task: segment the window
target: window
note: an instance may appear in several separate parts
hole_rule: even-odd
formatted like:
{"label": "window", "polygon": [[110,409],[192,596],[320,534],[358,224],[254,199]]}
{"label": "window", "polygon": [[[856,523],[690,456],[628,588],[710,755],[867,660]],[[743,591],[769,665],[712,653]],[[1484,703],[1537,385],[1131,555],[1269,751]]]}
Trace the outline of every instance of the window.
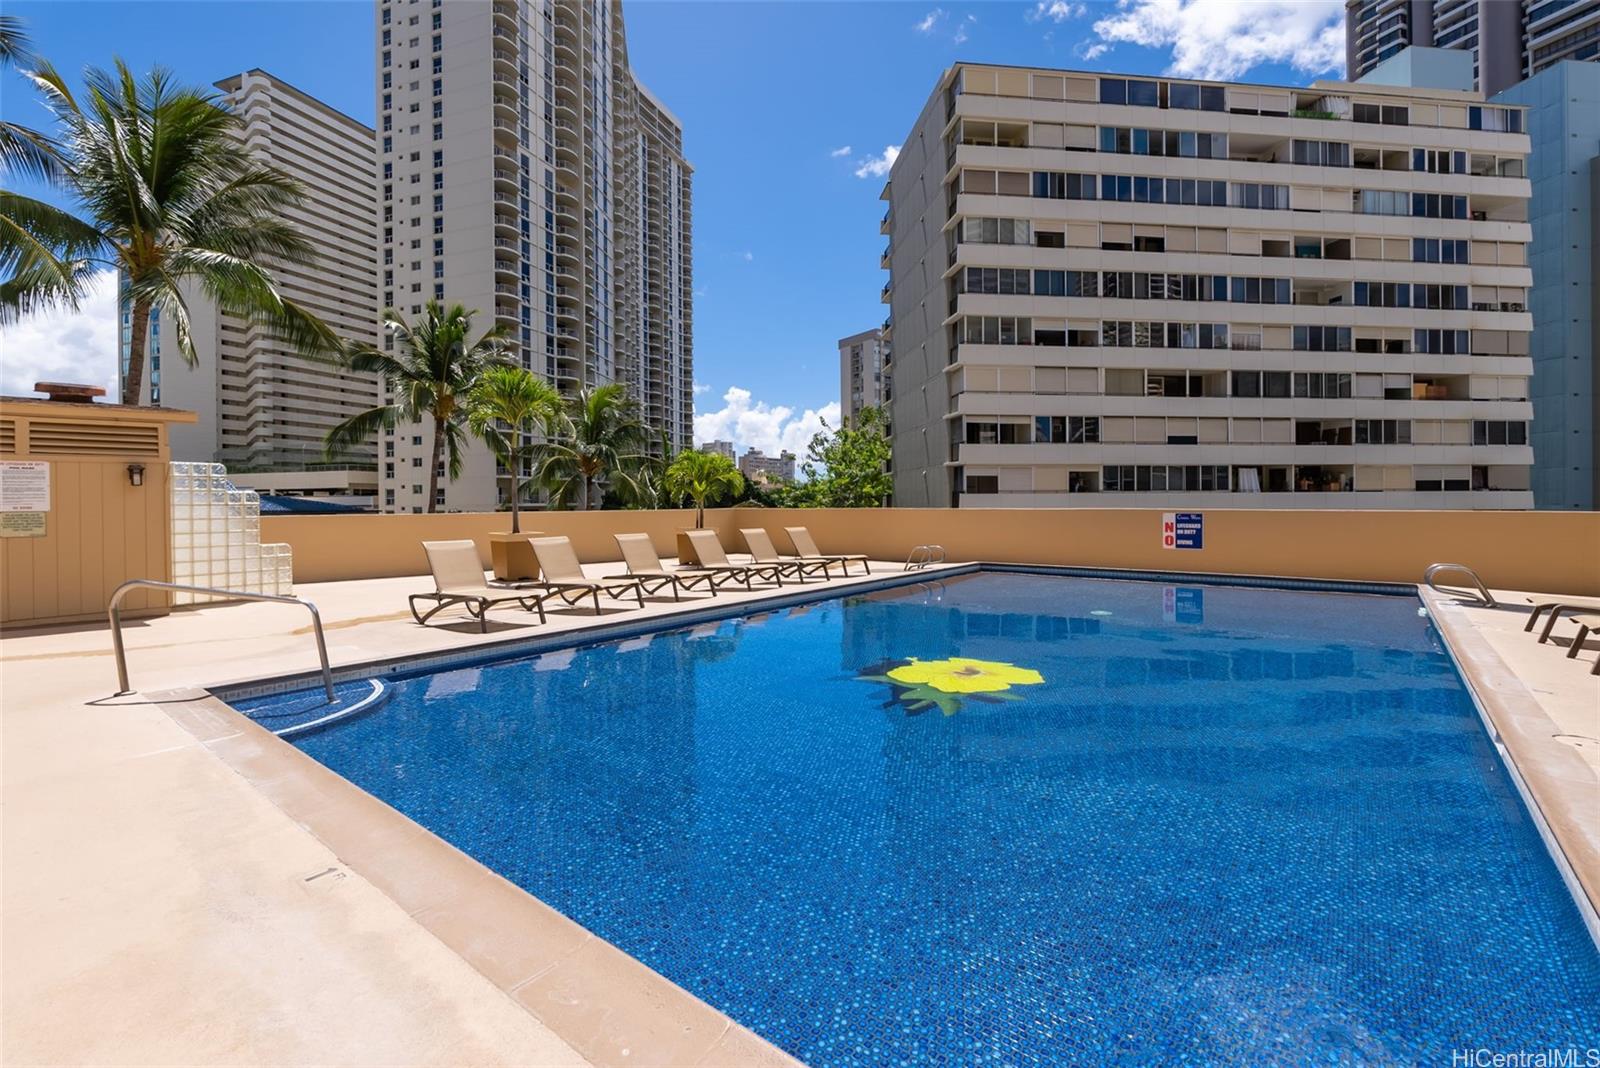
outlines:
{"label": "window", "polygon": [[1030,272],[1025,269],[967,267],[965,276],[966,292],[975,293],[1017,295],[1025,295],[1030,293]]}
{"label": "window", "polygon": [[971,494],[986,495],[999,493],[998,475],[984,475],[966,474],[963,479],[965,492]]}
{"label": "window", "polygon": [[1469,129],[1476,130],[1518,133],[1522,132],[1522,113],[1516,109],[1478,106],[1469,107]]}
{"label": "window", "polygon": [[1132,465],[1107,466],[1102,469],[1102,490],[1110,492],[1228,491],[1230,484],[1230,472],[1228,466],[1214,465],[1163,466]]}
{"label": "window", "polygon": [[432,81],[432,93],[434,96],[438,96],[442,94],[442,78],[434,78]]}
{"label": "window", "polygon": [[1349,145],[1344,143],[1302,140],[1294,140],[1292,146],[1292,163],[1316,166],[1346,167],[1350,165]]}
{"label": "window", "polygon": [[1110,78],[1100,78],[1099,83],[1099,103],[1104,104],[1127,104],[1127,83],[1126,79]]}
{"label": "window", "polygon": [[1358,419],[1354,422],[1354,444],[1411,444],[1411,422],[1407,420],[1380,420]]}
{"label": "window", "polygon": [[1351,328],[1347,327],[1296,325],[1293,329],[1293,348],[1297,351],[1349,351],[1351,347]]}
{"label": "window", "polygon": [[1411,215],[1415,217],[1454,219],[1467,219],[1467,198],[1463,196],[1454,196],[1446,194],[1435,194],[1413,193]]}
{"label": "window", "polygon": [[1470,353],[1470,331],[1463,330],[1416,329],[1414,333],[1413,351],[1419,353],[1463,355]]}
{"label": "window", "polygon": [[1436,239],[1414,238],[1412,244],[1412,262],[1463,264],[1469,263],[1469,242],[1463,239]]}
{"label": "window", "polygon": [[1412,170],[1443,174],[1460,174],[1467,172],[1467,154],[1463,151],[1437,150],[1428,150],[1415,147],[1412,151]]}
{"label": "window", "polygon": [[1411,307],[1411,285],[1406,283],[1387,283],[1358,281],[1354,283],[1354,305],[1361,306],[1399,308]]}
{"label": "window", "polygon": [[1361,190],[1354,193],[1356,213],[1402,216],[1409,214],[1411,208],[1410,195],[1402,191]]}
{"label": "window", "polygon": [[1285,185],[1273,185],[1250,183],[1231,183],[1227,203],[1231,206],[1255,209],[1276,210],[1290,210],[1289,187]]}
{"label": "window", "polygon": [[1527,423],[1519,421],[1494,421],[1474,420],[1473,425],[1473,445],[1508,445],[1519,446],[1527,444]]}
{"label": "window", "polygon": [[1347,373],[1317,372],[1296,372],[1292,374],[1293,386],[1293,396],[1297,398],[1348,398],[1352,396],[1352,386],[1351,375]]}

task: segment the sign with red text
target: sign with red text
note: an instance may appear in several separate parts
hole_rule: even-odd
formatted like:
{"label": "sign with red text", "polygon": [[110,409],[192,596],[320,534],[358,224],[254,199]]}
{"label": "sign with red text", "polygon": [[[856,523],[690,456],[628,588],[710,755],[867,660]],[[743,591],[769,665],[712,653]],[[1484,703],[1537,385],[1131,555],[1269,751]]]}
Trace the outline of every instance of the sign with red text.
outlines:
{"label": "sign with red text", "polygon": [[1161,544],[1164,549],[1203,549],[1203,513],[1164,513],[1162,517],[1161,532]]}

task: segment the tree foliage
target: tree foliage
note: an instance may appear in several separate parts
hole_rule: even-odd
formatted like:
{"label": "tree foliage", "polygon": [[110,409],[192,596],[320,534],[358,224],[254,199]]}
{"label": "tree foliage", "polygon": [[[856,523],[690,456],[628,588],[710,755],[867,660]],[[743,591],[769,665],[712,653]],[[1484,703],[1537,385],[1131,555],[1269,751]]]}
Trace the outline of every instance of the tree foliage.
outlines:
{"label": "tree foliage", "polygon": [[626,501],[644,495],[637,476],[648,460],[648,434],[638,417],[637,406],[621,384],[614,383],[571,394],[546,425],[546,438],[536,462],[535,478],[550,494],[553,505],[587,510],[594,501],[596,489],[610,488]]}
{"label": "tree foliage", "polygon": [[696,527],[704,527],[704,507],[726,496],[737,496],[744,489],[745,481],[728,456],[694,450],[684,450],[666,470],[666,489],[671,496],[680,500],[686,497],[694,502],[696,509]]}
{"label": "tree foliage", "polygon": [[884,506],[892,490],[892,478],[887,468],[891,451],[882,410],[867,407],[859,413],[853,424],[831,429],[827,424],[810,441],[806,457],[801,466],[802,481],[774,491],[775,503],[790,507],[860,508]]}
{"label": "tree foliage", "polygon": [[[198,361],[186,293],[200,291],[224,314],[248,319],[302,354],[324,356],[338,352],[339,340],[322,320],[283,296],[270,264],[307,264],[315,259],[312,243],[285,218],[302,197],[302,188],[285,173],[257,161],[243,143],[241,121],[213,93],[180,85],[162,68],[138,79],[119,59],[113,71],[86,70],[81,100],[48,62],[26,71],[56,123],[49,136],[13,126],[0,130],[0,161],[7,172],[23,173],[50,183],[73,204],[71,211],[7,190],[0,193],[0,322],[56,307],[78,308],[97,270],[118,269],[131,316],[122,402],[141,402],[152,312],[157,310],[172,329],[178,354],[191,365]],[[27,54],[8,24],[0,58]]]}
{"label": "tree foliage", "polygon": [[484,440],[499,461],[510,473],[509,494],[513,533],[520,533],[520,503],[523,491],[533,479],[525,473],[542,447],[533,435],[559,411],[561,400],[559,393],[542,379],[520,366],[495,365],[486,368],[472,385],[467,396],[468,425],[474,434]]}
{"label": "tree foliage", "polygon": [[399,423],[431,421],[433,428],[427,511],[436,509],[439,467],[443,460],[451,479],[459,478],[468,432],[469,397],[490,368],[510,364],[506,329],[496,326],[471,339],[472,313],[459,304],[447,307],[431,299],[416,323],[410,323],[394,308],[384,312],[384,328],[395,339],[395,354],[366,343],[345,346],[344,363],[353,371],[378,373],[393,400],[353,415],[332,429],[325,439],[325,452],[331,460],[374,436],[380,430],[391,430]]}

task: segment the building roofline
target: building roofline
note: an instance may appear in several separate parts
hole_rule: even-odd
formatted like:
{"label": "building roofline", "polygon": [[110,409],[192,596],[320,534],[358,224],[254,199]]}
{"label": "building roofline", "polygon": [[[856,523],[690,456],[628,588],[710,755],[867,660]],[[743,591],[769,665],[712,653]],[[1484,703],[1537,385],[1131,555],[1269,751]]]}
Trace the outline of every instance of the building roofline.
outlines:
{"label": "building roofline", "polygon": [[1201,85],[1235,86],[1300,91],[1325,91],[1377,95],[1397,95],[1459,101],[1463,103],[1482,103],[1486,99],[1479,90],[1456,90],[1380,85],[1366,82],[1331,79],[1320,79],[1307,84],[1187,78],[1161,74],[1151,74],[1106,70],[1091,70],[962,60],[954,63],[944,71],[937,84],[942,89],[962,67],[1002,69],[1059,75],[1146,79]]}
{"label": "building roofline", "polygon": [[264,69],[257,67],[221,79],[213,83],[216,88],[232,93],[240,88],[246,75],[252,75],[267,79],[277,88],[354,127],[370,136],[375,136],[375,129],[366,124]]}

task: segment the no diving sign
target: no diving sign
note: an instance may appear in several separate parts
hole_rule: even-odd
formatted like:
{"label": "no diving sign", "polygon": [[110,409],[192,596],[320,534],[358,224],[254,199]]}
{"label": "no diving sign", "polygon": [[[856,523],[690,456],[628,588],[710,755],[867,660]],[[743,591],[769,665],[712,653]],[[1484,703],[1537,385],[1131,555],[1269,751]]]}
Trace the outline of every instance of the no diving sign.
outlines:
{"label": "no diving sign", "polygon": [[1164,549],[1203,549],[1203,513],[1164,513],[1162,517],[1161,544]]}

